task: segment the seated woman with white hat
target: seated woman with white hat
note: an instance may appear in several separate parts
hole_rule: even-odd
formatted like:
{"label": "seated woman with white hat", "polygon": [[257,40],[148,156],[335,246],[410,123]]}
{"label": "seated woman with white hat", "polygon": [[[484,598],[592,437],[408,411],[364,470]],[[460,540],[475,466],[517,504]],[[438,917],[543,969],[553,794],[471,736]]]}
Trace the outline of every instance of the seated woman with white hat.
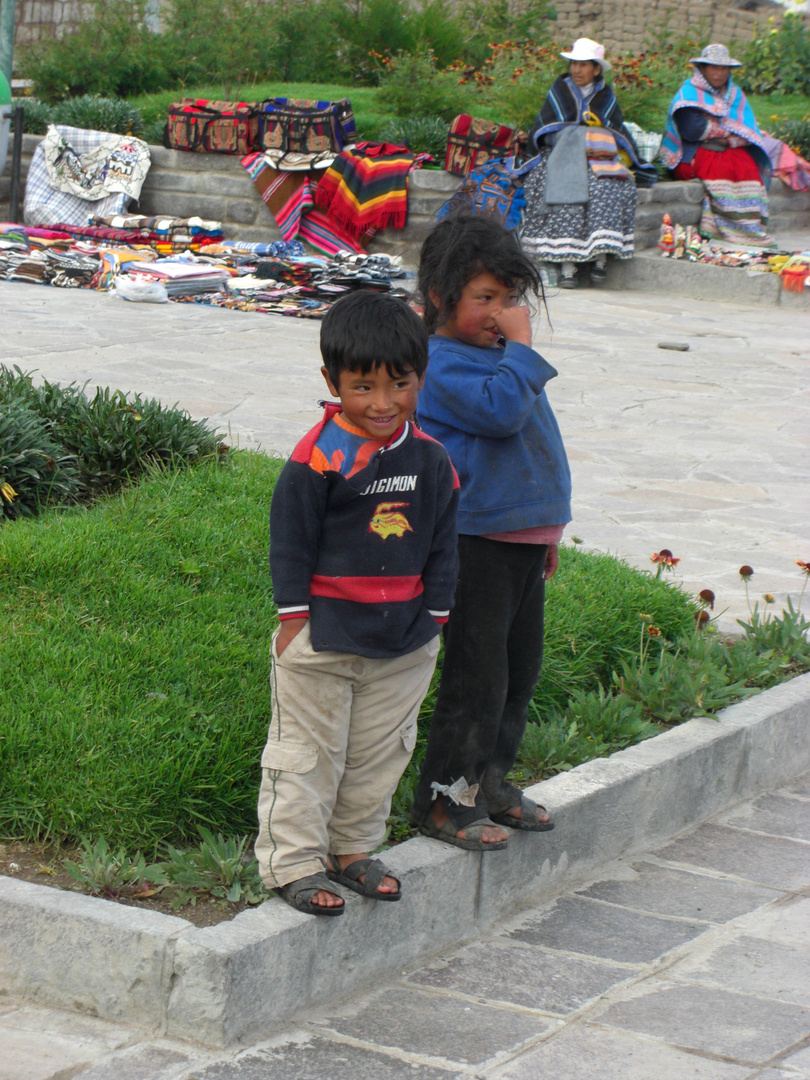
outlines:
{"label": "seated woman with white hat", "polygon": [[570,61],[568,72],[556,78],[529,134],[530,145],[538,151],[524,185],[526,200],[522,238],[524,249],[543,262],[561,264],[561,288],[577,288],[577,265],[589,263],[591,281],[597,285],[606,278],[606,256],[628,259],[634,252],[634,222],[637,198],[636,183],[650,187],[658,177],[654,168],[641,162],[631,134],[624,125],[622,114],[612,88],[605,83],[604,74],[612,68],[600,43],[580,37],[569,52],[559,54]]}
{"label": "seated woman with white hat", "polygon": [[699,57],[691,58],[695,73],[677,91],[670,106],[660,157],[676,180],[700,178],[705,190],[700,230],[704,237],[734,244],[772,246],[774,242],[765,230],[768,213],[766,184],[770,178],[771,167],[763,138],[745,94],[732,80],[731,69],[742,66],[723,44],[714,43],[705,47]]}

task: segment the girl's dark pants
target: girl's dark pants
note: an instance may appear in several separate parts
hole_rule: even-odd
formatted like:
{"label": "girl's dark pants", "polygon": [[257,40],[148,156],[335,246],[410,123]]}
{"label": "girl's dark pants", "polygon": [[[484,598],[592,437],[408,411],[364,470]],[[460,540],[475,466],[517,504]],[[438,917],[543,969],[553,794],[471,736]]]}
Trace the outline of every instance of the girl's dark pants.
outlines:
{"label": "girl's dark pants", "polygon": [[460,535],[458,545],[460,568],[454,606],[445,630],[443,669],[419,783],[410,816],[420,824],[431,811],[433,781],[445,786],[464,776],[470,786],[480,784],[474,807],[458,806],[440,795],[454,827],[458,830],[490,813],[502,813],[520,804],[521,791],[504,780],[514,764],[528,718],[528,706],[540,674],[543,650],[544,576],[547,546],[503,542],[470,535]]}

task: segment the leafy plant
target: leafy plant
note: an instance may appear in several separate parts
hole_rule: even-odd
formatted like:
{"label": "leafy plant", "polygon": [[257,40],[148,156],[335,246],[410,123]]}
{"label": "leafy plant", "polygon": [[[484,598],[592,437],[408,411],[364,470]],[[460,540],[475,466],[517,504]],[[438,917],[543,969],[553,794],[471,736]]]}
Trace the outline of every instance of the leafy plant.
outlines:
{"label": "leafy plant", "polygon": [[248,837],[226,839],[221,833],[215,834],[201,825],[199,832],[202,838],[197,848],[186,850],[167,845],[165,861],[159,864],[160,873],[172,895],[171,905],[175,908],[195,903],[202,893],[232,903],[241,901],[248,904],[258,904],[268,896],[260,878],[256,860],[246,856]]}
{"label": "leafy plant", "polygon": [[81,841],[83,850],[77,863],[66,859],[63,866],[82,890],[93,895],[115,900],[125,896],[130,898],[153,895],[154,891],[148,886],[162,883],[164,879],[160,868],[154,865],[148,866],[140,852],[130,859],[123,847],[114,853],[102,837],[94,843],[83,837]]}
{"label": "leafy plant", "polygon": [[381,58],[381,67],[379,99],[399,118],[411,116],[437,116],[448,123],[458,114],[466,111],[472,99],[470,92],[460,85],[455,73],[440,70],[434,50],[422,47],[413,53],[399,52],[393,58]]}
{"label": "leafy plant", "polygon": [[759,29],[755,30],[751,41],[744,47],[742,56],[743,66],[734,78],[744,90],[762,94],[774,91],[807,95],[810,91],[810,32],[801,14],[787,12],[780,27],[773,26],[763,35]]}
{"label": "leafy plant", "polygon": [[438,116],[413,116],[399,118],[385,124],[380,131],[381,140],[404,145],[416,153],[428,152],[440,162],[444,162],[448,131],[448,124]]}
{"label": "leafy plant", "polygon": [[143,125],[140,111],[125,100],[91,94],[87,94],[58,103],[52,110],[50,121],[52,123],[125,135],[139,135]]}
{"label": "leafy plant", "polygon": [[11,132],[13,132],[17,105],[23,105],[23,129],[25,133],[45,135],[49,124],[53,122],[52,117],[52,106],[33,98],[14,99],[12,103]]}
{"label": "leafy plant", "polygon": [[44,507],[73,501],[78,498],[81,488],[79,470],[74,456],[66,452],[53,437],[45,420],[24,400],[3,395],[0,386],[0,520],[36,516]]}

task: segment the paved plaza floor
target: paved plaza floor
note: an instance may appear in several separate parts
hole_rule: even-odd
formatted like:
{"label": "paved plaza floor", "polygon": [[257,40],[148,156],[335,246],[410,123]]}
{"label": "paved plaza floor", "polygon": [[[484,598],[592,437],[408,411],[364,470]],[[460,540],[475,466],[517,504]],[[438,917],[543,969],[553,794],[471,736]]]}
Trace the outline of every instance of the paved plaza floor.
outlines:
{"label": "paved plaza floor", "polygon": [[[548,314],[535,318],[535,346],[560,372],[547,389],[562,429],[574,476],[574,518],[565,535],[582,540],[584,548],[615,553],[640,568],[651,569],[650,554],[666,546],[681,560],[673,577],[689,590],[714,589],[724,628],[747,614],[745,591],[737,569],[751,564],[750,602],[772,593],[780,611],[788,594],[797,598],[803,579],[795,560],[810,560],[810,322],[808,311],[682,299],[644,293],[590,290],[549,292]],[[0,361],[53,381],[107,385],[182,405],[196,417],[208,417],[238,446],[286,454],[318,416],[318,402],[327,392],[319,373],[318,322],[190,305],[129,304],[111,295],[4,282],[0,286]],[[661,349],[662,342],[688,345],[688,351]]]}
{"label": "paved plaza floor", "polygon": [[[493,932],[406,971],[380,970],[375,989],[292,1021],[256,1045],[229,1053],[143,1035],[137,1028],[0,998],[0,1080],[386,1080],[810,1080],[810,774],[780,789],[745,801],[658,848],[608,865],[599,877],[495,927]],[[341,920],[328,920],[330,934],[341,934]]]}

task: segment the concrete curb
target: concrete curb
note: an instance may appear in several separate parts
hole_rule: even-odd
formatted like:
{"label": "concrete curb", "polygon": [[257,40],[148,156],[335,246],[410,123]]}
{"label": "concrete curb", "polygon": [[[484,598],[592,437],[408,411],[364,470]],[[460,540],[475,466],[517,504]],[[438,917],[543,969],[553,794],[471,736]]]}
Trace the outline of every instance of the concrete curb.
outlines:
{"label": "concrete curb", "polygon": [[749,275],[746,271],[708,264],[662,258],[660,252],[654,250],[637,252],[630,260],[608,260],[606,288],[625,291],[641,291],[691,299],[803,309],[810,309],[810,290],[804,290],[800,293],[785,291],[778,275],[771,273],[758,273]]}
{"label": "concrete curb", "polygon": [[552,809],[558,828],[547,834],[514,834],[506,851],[476,856],[423,837],[391,850],[385,858],[403,881],[404,899],[397,905],[374,904],[352,895],[339,922],[300,915],[275,898],[218,926],[198,929],[179,919],[0,876],[0,992],[116,1020],[126,1019],[149,1030],[219,1047],[248,1043],[304,1007],[373,984],[384,974],[473,937],[499,918],[532,903],[551,898],[620,855],[658,845],[688,827],[766,789],[784,784],[810,768],[810,673],[726,709],[715,719],[694,719],[643,744],[554,777],[528,792]]}

